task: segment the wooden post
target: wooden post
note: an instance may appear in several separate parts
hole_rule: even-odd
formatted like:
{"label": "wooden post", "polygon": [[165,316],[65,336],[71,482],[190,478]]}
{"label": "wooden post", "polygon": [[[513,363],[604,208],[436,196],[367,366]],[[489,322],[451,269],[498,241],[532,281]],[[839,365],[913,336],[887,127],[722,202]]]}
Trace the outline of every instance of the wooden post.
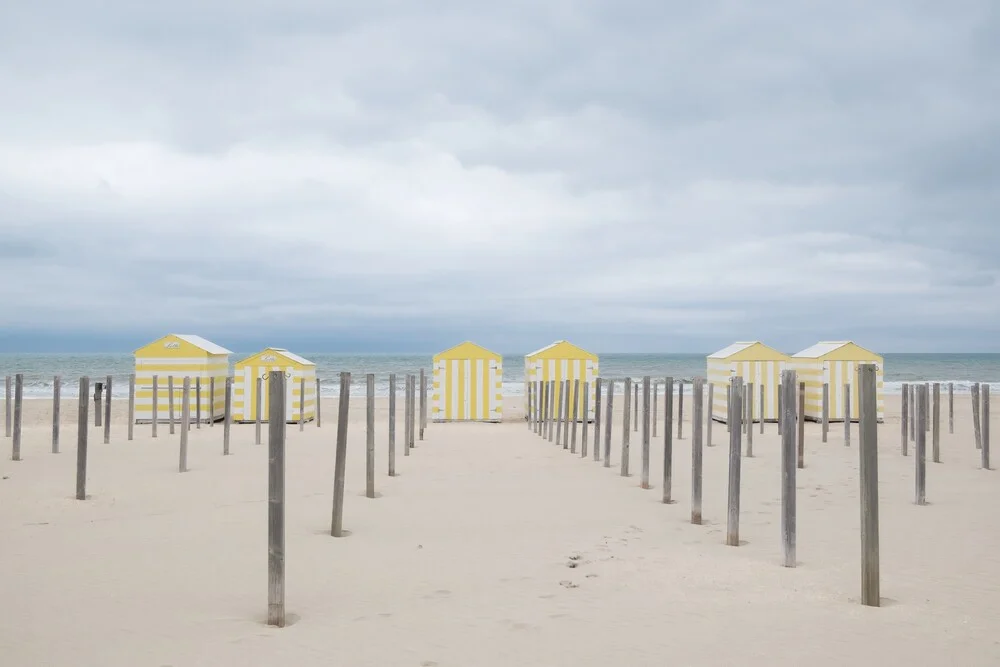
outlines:
{"label": "wooden post", "polygon": [[231,424],[232,422],[232,395],[233,377],[228,375],[225,380],[224,397],[223,455],[230,455]]}
{"label": "wooden post", "polygon": [[614,380],[607,380],[607,402],[605,422],[605,437],[603,459],[603,466],[610,469],[610,460],[613,414]]}
{"label": "wooden post", "polygon": [[683,439],[683,412],[684,390],[684,380],[682,379],[677,382],[678,396],[677,427],[677,439],[679,440]]}
{"label": "wooden post", "polygon": [[571,391],[570,392],[571,383],[568,379],[563,382],[563,410],[562,414],[563,424],[563,449],[568,449],[569,445],[569,433],[570,427],[569,423]]}
{"label": "wooden post", "polygon": [[549,443],[552,443],[555,436],[555,421],[556,417],[554,413],[556,405],[555,400],[555,380],[549,380],[547,383],[547,389],[548,393],[547,400],[547,438]]}
{"label": "wooden post", "polygon": [[21,461],[21,455],[22,416],[23,392],[23,374],[17,373],[15,376],[14,401],[13,428],[12,461]]}
{"label": "wooden post", "polygon": [[829,421],[830,407],[830,398],[829,383],[824,383],[822,387],[822,442],[826,443],[828,440]]}
{"label": "wooden post", "polygon": [[580,379],[574,379],[573,384],[571,419],[571,437],[570,452],[576,454],[578,422],[579,417],[580,387]]}
{"label": "wooden post", "polygon": [[105,392],[104,415],[104,439],[103,437],[104,444],[110,444],[111,420],[112,396],[111,392],[112,386],[112,375],[106,376]]}
{"label": "wooden post", "polygon": [[745,385],[745,392],[747,403],[746,409],[747,417],[746,433],[747,445],[746,457],[753,457],[753,436],[754,412],[753,408],[754,388],[754,383],[750,382]]}
{"label": "wooden post", "polygon": [[759,391],[759,432],[762,436],[764,432],[764,424],[766,411],[765,410],[765,384],[760,382]]}
{"label": "wooden post", "polygon": [[800,381],[798,385],[798,410],[797,414],[798,448],[798,468],[804,468],[804,452],[805,430],[805,382]]}
{"label": "wooden post", "polygon": [[742,409],[741,415],[743,434],[746,435],[749,429],[749,412],[748,399],[752,400],[752,391],[748,393],[748,387],[741,376],[741,394],[740,398]]}
{"label": "wooden post", "polygon": [[710,381],[708,383],[708,393],[705,425],[705,446],[712,447],[712,437],[714,405],[714,383]]}
{"label": "wooden post", "polygon": [[877,420],[876,370],[875,364],[860,364],[859,369],[859,429],[862,566],[861,570],[862,588],[862,605],[880,607],[879,526]]}
{"label": "wooden post", "polygon": [[321,427],[321,379],[317,377],[315,380],[315,404],[316,424],[317,428]]}
{"label": "wooden post", "polygon": [[629,469],[630,425],[630,419],[632,415],[632,410],[630,404],[632,397],[632,379],[628,376],[625,381],[623,420],[622,445],[620,460],[620,472],[621,476],[629,476]]}
{"label": "wooden post", "polygon": [[[175,432],[175,412],[174,381],[174,376],[170,375],[168,378],[168,408],[169,430],[169,434],[173,435]],[[259,437],[258,439],[258,445],[259,443]]]}
{"label": "wooden post", "polygon": [[59,440],[60,432],[61,385],[61,376],[55,375],[53,383],[53,413],[52,436],[52,453],[59,453],[60,449],[60,444]]}
{"label": "wooden post", "polygon": [[197,376],[195,379],[195,414],[196,428],[200,430],[202,419],[202,406],[201,383],[201,377]]}
{"label": "wooden post", "polygon": [[595,411],[594,409],[595,420],[593,450],[593,457],[594,461],[600,461],[601,441],[601,430],[602,388],[603,381],[599,377],[595,379]]}
{"label": "wooden post", "polygon": [[[697,525],[702,525],[703,463],[702,420],[704,411],[703,398],[703,379],[697,376],[693,382],[692,446],[691,523]],[[668,460],[672,459],[672,442],[667,452],[667,444],[665,440],[664,466],[665,474],[664,504],[671,502],[668,490],[666,486],[668,478],[672,476],[672,461],[668,464]],[[665,396],[669,405],[672,401],[672,378],[668,378],[665,390]],[[671,412],[666,413],[665,425],[670,425]],[[672,429],[665,427],[665,433],[669,434]]]}
{"label": "wooden post", "polygon": [[153,438],[157,438],[158,418],[158,375],[152,375],[152,396],[151,419],[151,434]]}
{"label": "wooden post", "polygon": [[916,408],[917,417],[915,451],[915,504],[920,505],[926,505],[926,430],[923,423],[927,420],[927,394],[926,387],[922,384],[917,386],[916,395],[917,399]]}
{"label": "wooden post", "polygon": [[845,413],[844,424],[844,445],[850,447],[851,431],[850,427],[852,419],[851,396],[850,383],[845,383],[843,387],[844,415]]}
{"label": "wooden post", "polygon": [[94,400],[95,406],[95,416],[94,427],[100,427],[103,425],[102,417],[103,417],[103,382],[95,382]]}
{"label": "wooden post", "polygon": [[909,436],[911,441],[915,439],[916,411],[916,403],[915,399],[916,393],[916,384],[912,384],[908,386],[910,391],[909,402],[909,424],[910,432]]}
{"label": "wooden post", "polygon": [[425,369],[421,368],[419,372],[419,440],[424,441],[424,431],[426,427],[427,405],[426,382]]}
{"label": "wooden post", "polygon": [[583,395],[582,398],[582,404],[581,449],[581,458],[586,458],[588,451],[589,414],[590,398],[590,388],[588,382],[584,382],[582,388]]}
{"label": "wooden post", "polygon": [[[558,405],[556,419],[557,419],[556,428],[555,445],[561,444],[563,437],[563,432],[565,428],[565,409],[567,404],[567,400],[568,393],[567,388],[568,380],[561,380],[559,384]],[[567,444],[564,448],[569,448]]]}
{"label": "wooden post", "polygon": [[730,546],[739,546],[739,527],[742,445],[741,441],[742,437],[741,423],[742,417],[742,378],[736,377],[730,380],[732,403],[729,412],[729,420],[733,422],[730,434],[729,471],[727,521],[727,533],[726,544]]}
{"label": "wooden post", "polygon": [[925,418],[924,422],[925,432],[929,433],[931,429],[930,410],[930,398],[931,386],[929,382],[922,383],[927,398],[925,408]]}
{"label": "wooden post", "polygon": [[132,441],[134,437],[135,407],[135,387],[136,377],[134,373],[129,375],[128,415],[127,436],[127,441]]}
{"label": "wooden post", "polygon": [[540,434],[543,440],[547,439],[552,440],[549,436],[551,425],[551,410],[550,406],[551,392],[550,381],[540,381],[542,398]]}
{"label": "wooden post", "polygon": [[732,401],[732,387],[730,382],[726,387],[726,398],[727,418],[726,423],[727,433],[731,433],[731,420],[728,416],[731,411]]}
{"label": "wooden post", "polygon": [[270,371],[269,392],[268,495],[268,624],[280,627],[285,625],[285,439],[286,434],[285,421],[286,409],[285,376],[284,371]]}
{"label": "wooden post", "polygon": [[256,381],[255,412],[255,445],[261,445],[261,433],[262,415],[263,403],[262,399],[263,387],[263,378],[257,376]]}
{"label": "wooden post", "polygon": [[778,383],[777,400],[777,432],[779,436],[783,434],[783,421],[780,416],[784,413],[783,395],[786,393],[783,389],[782,383]]}
{"label": "wooden post", "polygon": [[990,470],[990,385],[987,383],[983,383],[981,391],[981,399],[982,403],[981,412],[981,418],[982,468],[986,470]]}
{"label": "wooden post", "polygon": [[190,377],[185,376],[183,380],[181,416],[181,428],[179,454],[179,473],[187,472],[187,454],[191,412],[190,409]]}
{"label": "wooden post", "polygon": [[634,394],[633,399],[634,403],[633,408],[633,418],[634,424],[633,428],[635,432],[639,432],[639,384],[635,382],[633,389]]}
{"label": "wooden post", "polygon": [[5,378],[5,437],[12,437],[12,377],[8,374]]}
{"label": "wooden post", "polygon": [[949,434],[954,434],[954,383],[949,382],[948,387],[948,407],[949,429]]}
{"label": "wooden post", "polygon": [[208,420],[210,427],[214,427],[215,419],[214,407],[216,392],[215,376],[214,375],[210,377],[209,400],[208,404],[209,416]]}
{"label": "wooden post", "polygon": [[[662,503],[667,504],[673,503],[672,494],[673,433],[673,401],[674,381],[672,376],[665,377],[664,389],[664,400],[665,404],[663,438],[664,453],[663,458],[663,484]],[[693,466],[700,466],[700,443],[693,441]],[[695,396],[695,410],[697,413],[699,402],[699,397]],[[692,508],[692,522],[694,522],[694,508]],[[694,456],[698,456],[698,461],[694,461]],[[700,524],[700,505],[698,515]],[[697,435],[697,425],[695,425],[695,432]],[[700,501],[700,487],[698,497]]]}
{"label": "wooden post", "polygon": [[76,500],[86,500],[86,479],[89,421],[88,409],[89,405],[89,378],[85,376],[80,378],[79,383],[78,406],[78,427],[76,473]]}
{"label": "wooden post", "polygon": [[396,374],[392,372],[389,376],[389,402],[388,429],[388,476],[392,477],[396,476],[395,463],[395,456],[396,416]]}
{"label": "wooden post", "polygon": [[653,382],[652,385],[651,414],[652,428],[651,435],[653,438],[657,437],[658,405],[658,382]]}
{"label": "wooden post", "polygon": [[542,380],[538,380],[537,385],[537,391],[538,395],[536,400],[537,410],[537,415],[536,434],[544,440],[545,436],[547,399],[547,383]]}
{"label": "wooden post", "polygon": [[305,384],[305,378],[300,376],[299,389],[299,430],[301,433],[304,429],[305,417],[305,405],[306,401]]}
{"label": "wooden post", "polygon": [[335,471],[331,533],[332,537],[343,537],[343,507],[344,497],[348,426],[349,418],[349,405],[351,376],[349,372],[341,372],[338,403],[338,412],[335,459]]}
{"label": "wooden post", "polygon": [[640,487],[645,490],[650,488],[649,480],[650,454],[650,422],[651,418],[650,411],[651,387],[651,380],[650,376],[644,376],[642,380],[642,431],[641,474]]}
{"label": "wooden post", "polygon": [[532,401],[533,397],[532,393],[533,389],[533,383],[528,381],[527,385],[525,401],[526,407],[525,419],[527,423],[529,430],[532,430],[534,426],[533,413],[533,403]]}
{"label": "wooden post", "polygon": [[403,423],[404,456],[410,456],[409,427],[411,416],[411,393],[413,389],[410,380],[411,376],[407,373],[404,378],[404,425]]}
{"label": "wooden post", "polygon": [[903,382],[901,397],[901,452],[903,456],[907,456],[908,452],[909,426],[909,385]]}
{"label": "wooden post", "polygon": [[936,463],[940,463],[940,451],[941,401],[941,386],[938,381],[933,384],[932,426],[932,460]]}
{"label": "wooden post", "polygon": [[797,418],[796,411],[795,391],[797,378],[795,370],[782,370],[779,399],[782,409],[778,416],[779,424],[783,423],[781,435],[782,461],[782,498],[781,529],[784,559],[783,566],[796,568],[796,449],[795,426]]}
{"label": "wooden post", "polygon": [[366,374],[366,497],[375,499],[375,382],[374,374]]}
{"label": "wooden post", "polygon": [[974,423],[974,431],[975,445],[978,450],[982,448],[981,428],[980,409],[980,390],[979,383],[973,383],[971,387],[972,409],[972,415]]}
{"label": "wooden post", "polygon": [[417,381],[417,376],[411,373],[410,378],[411,391],[410,392],[410,421],[408,427],[408,433],[407,438],[408,442],[408,446],[411,450],[416,447],[415,442],[416,423],[418,419],[417,408],[417,397],[418,389],[416,385]]}

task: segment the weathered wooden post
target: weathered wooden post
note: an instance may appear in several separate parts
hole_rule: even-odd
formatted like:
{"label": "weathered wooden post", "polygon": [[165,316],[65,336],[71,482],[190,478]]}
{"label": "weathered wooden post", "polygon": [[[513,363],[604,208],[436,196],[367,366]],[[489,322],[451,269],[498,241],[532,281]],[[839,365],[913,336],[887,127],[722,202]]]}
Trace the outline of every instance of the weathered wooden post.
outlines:
{"label": "weathered wooden post", "polygon": [[223,455],[230,455],[231,423],[232,425],[232,397],[233,377],[227,375],[225,380],[224,395],[224,409],[223,432]]}
{"label": "weathered wooden post", "polygon": [[764,423],[766,411],[765,410],[765,384],[760,382],[759,391],[759,431],[761,435],[764,433]]}
{"label": "weathered wooden post", "polygon": [[[691,523],[697,525],[702,524],[703,464],[702,421],[704,407],[703,402],[703,379],[697,376],[693,381],[692,448]],[[665,474],[665,485],[663,502],[668,503],[672,502],[666,486],[668,477],[672,476],[672,461],[669,470],[667,462],[672,458],[672,451],[669,457],[665,451],[664,462]],[[672,379],[668,378],[665,394],[669,405],[672,398]],[[668,438],[672,428],[664,428]],[[665,424],[670,425],[669,417],[672,416],[669,412]],[[665,441],[665,450],[668,449]],[[669,447],[672,450],[672,442]]]}
{"label": "weathered wooden post", "polygon": [[982,468],[986,470],[990,470],[990,385],[987,383],[983,383],[981,391],[982,400],[981,415],[981,434]]}
{"label": "weathered wooden post", "polygon": [[623,420],[623,427],[621,451],[620,472],[621,476],[629,476],[629,471],[630,425],[630,420],[632,413],[630,402],[632,398],[632,379],[628,376],[625,381]]}
{"label": "weathered wooden post", "polygon": [[569,425],[571,392],[570,389],[571,385],[568,379],[563,382],[563,409],[562,413],[563,423],[563,449],[568,449],[569,445],[569,437],[570,423]]}
{"label": "weathered wooden post", "polygon": [[940,463],[940,444],[941,400],[941,386],[938,381],[933,384],[932,426],[932,460],[936,463]]}
{"label": "weathered wooden post", "polygon": [[745,436],[749,430],[749,401],[752,400],[752,391],[748,391],[748,383],[743,382],[741,377],[741,395],[740,399],[743,409],[741,414],[743,433]]}
{"label": "weathered wooden post", "polygon": [[529,382],[527,385],[525,400],[526,407],[525,418],[529,431],[534,428],[532,395],[533,389],[533,383]]}
{"label": "weathered wooden post", "polygon": [[747,416],[746,433],[747,444],[746,457],[753,457],[753,438],[754,412],[753,407],[754,387],[754,383],[750,382],[745,385],[745,393],[747,402],[746,411]]}
{"label": "weathered wooden post", "polygon": [[305,378],[300,376],[299,389],[299,412],[298,419],[300,432],[304,431],[306,394],[305,389]]}
{"label": "weathered wooden post", "polygon": [[316,424],[317,428],[321,427],[321,408],[322,404],[321,399],[321,379],[316,377],[315,384],[315,402]]}
{"label": "weathered wooden post", "polygon": [[684,390],[684,380],[680,379],[677,383],[678,397],[677,424],[677,439],[679,440],[683,439],[683,412]]}
{"label": "weathered wooden post", "polygon": [[94,389],[95,418],[94,425],[96,427],[100,427],[104,424],[102,420],[103,414],[103,382],[94,382]]}
{"label": "weathered wooden post", "polygon": [[595,379],[595,411],[594,409],[595,421],[593,443],[593,457],[594,461],[599,461],[601,449],[601,430],[602,390],[603,381],[599,377]]}
{"label": "weathered wooden post", "polygon": [[736,376],[730,380],[732,402],[729,412],[729,420],[733,422],[730,434],[729,471],[727,521],[727,535],[726,544],[730,546],[739,546],[739,527],[742,445],[742,406],[741,402],[742,394],[742,378]]}
{"label": "weathered wooden post", "polygon": [[335,461],[335,471],[331,531],[331,535],[338,538],[343,536],[343,511],[348,428],[349,418],[349,407],[351,376],[350,372],[341,372],[340,376]]}
{"label": "weathered wooden post", "polygon": [[215,412],[214,410],[216,394],[216,388],[215,377],[214,375],[209,378],[210,387],[209,392],[208,410],[209,414],[208,421],[210,427],[214,427],[215,419]]}
{"label": "weathered wooden post", "polygon": [[366,374],[366,498],[375,498],[375,378],[373,373]]}
{"label": "weathered wooden post", "polygon": [[554,418],[556,423],[554,425],[555,429],[554,441],[557,446],[561,443],[562,421],[562,403],[565,395],[564,386],[565,381],[560,380],[558,384],[558,390],[555,402],[556,409]]}
{"label": "weathered wooden post", "polygon": [[[197,429],[201,429],[202,415],[202,403],[201,380],[201,376],[195,376],[195,420]],[[189,427],[190,429],[190,422]]]}
{"label": "weathered wooden post", "polygon": [[18,372],[15,376],[14,401],[13,430],[12,461],[21,461],[21,450],[23,395],[23,374]]}
{"label": "weathered wooden post", "polygon": [[714,403],[714,383],[708,380],[708,387],[707,408],[705,411],[706,416],[705,425],[705,446],[712,447],[712,438]]}
{"label": "weathered wooden post", "polygon": [[931,429],[930,408],[930,402],[931,384],[926,381],[923,385],[926,397],[925,413],[925,417],[924,423],[925,431],[929,433]]}
{"label": "weathered wooden post", "polygon": [[158,418],[159,414],[158,409],[158,376],[153,374],[152,381],[152,397],[151,420],[151,433],[153,438],[157,437]]}
{"label": "weathered wooden post", "polygon": [[[427,405],[426,382],[425,368],[419,369],[419,440],[424,441],[424,433],[426,426]],[[495,391],[491,387],[490,392]]]}
{"label": "weathered wooden post", "polygon": [[948,407],[949,429],[949,434],[954,434],[954,383],[949,382],[948,387]]}
{"label": "weathered wooden post", "polygon": [[980,407],[980,387],[978,382],[971,385],[972,414],[974,425],[974,435],[976,448],[981,450],[982,446],[981,430]]}
{"label": "weathered wooden post", "polygon": [[650,418],[651,380],[650,376],[644,376],[642,380],[642,427],[641,474],[640,487],[645,490],[650,488],[649,480],[650,452]]}
{"label": "weathered wooden post", "polygon": [[580,379],[574,379],[573,384],[571,419],[571,437],[570,452],[575,454],[577,446],[577,424],[579,416],[580,388]]}
{"label": "weathered wooden post", "polygon": [[175,433],[175,403],[174,380],[174,376],[170,375],[168,378],[168,408],[169,430],[169,434],[172,435]]}
{"label": "weathered wooden post", "polygon": [[407,447],[411,450],[416,448],[415,442],[416,424],[418,419],[417,410],[417,377],[414,373],[409,375],[410,383],[410,415],[409,422],[407,426]]}
{"label": "weathered wooden post", "polygon": [[78,427],[76,473],[76,500],[86,500],[86,481],[89,420],[88,410],[89,406],[89,378],[85,376],[79,379],[78,408]]}
{"label": "weathered wooden post", "polygon": [[268,624],[280,627],[285,625],[285,442],[286,433],[285,422],[286,408],[285,373],[280,371],[270,371],[269,389],[268,495]]}
{"label": "weathered wooden post", "polygon": [[547,436],[547,421],[548,395],[547,382],[539,379],[539,423],[537,427],[537,434],[544,440]]}
{"label": "weathered wooden post", "polygon": [[179,464],[178,469],[181,474],[188,470],[187,465],[187,455],[191,413],[190,408],[190,377],[185,376],[183,380],[181,414],[181,429],[179,451]]}
{"label": "weathered wooden post", "polygon": [[61,376],[55,375],[53,383],[53,413],[52,436],[52,453],[59,453],[60,419],[61,397]]}
{"label": "weathered wooden post", "polygon": [[409,427],[411,416],[411,393],[413,390],[410,380],[410,374],[406,373],[404,380],[404,431],[403,435],[404,443],[404,456],[410,456]]}
{"label": "weathered wooden post", "polygon": [[[674,381],[672,376],[665,378],[664,391],[665,410],[664,415],[664,430],[663,481],[662,503],[667,504],[672,504],[672,474],[673,452],[673,397]],[[698,456],[700,466],[700,443],[693,442],[693,456]],[[695,396],[695,413],[698,409],[699,398]],[[694,432],[697,433],[697,425]]]}
{"label": "weathered wooden post", "polygon": [[582,410],[581,443],[581,458],[586,458],[588,451],[589,414],[590,398],[590,388],[588,382],[584,382],[582,386]]}
{"label": "weathered wooden post", "polygon": [[135,407],[135,387],[136,377],[134,373],[129,375],[128,413],[127,441],[132,441],[134,437]]}
{"label": "weathered wooden post", "polygon": [[8,374],[5,378],[5,437],[12,437],[12,377]]}
{"label": "weathered wooden post", "polygon": [[396,416],[396,374],[392,372],[389,376],[388,427],[388,476],[392,477],[396,476],[395,463],[395,454]]}
{"label": "weathered wooden post", "polygon": [[783,385],[779,381],[777,395],[777,432],[779,436],[783,434],[783,421],[780,416],[784,413],[783,395],[786,393],[783,389]]}
{"label": "weathered wooden post", "polygon": [[845,383],[843,387],[844,415],[844,445],[850,447],[852,413],[850,383]]}
{"label": "weathered wooden post", "polygon": [[658,405],[658,382],[653,381],[652,386],[651,413],[652,430],[651,435],[653,438],[657,437]]}
{"label": "weathered wooden post", "polygon": [[610,460],[613,414],[614,380],[607,380],[607,402],[605,424],[605,435],[603,459],[603,466],[610,469]]}
{"label": "weathered wooden post", "polygon": [[920,505],[926,505],[926,430],[923,423],[927,420],[927,394],[926,387],[922,384],[917,386],[916,393],[917,402],[915,407],[917,416],[916,430],[915,455],[915,504]]}
{"label": "weathered wooden post", "polygon": [[804,468],[804,452],[805,430],[805,382],[800,381],[798,385],[798,410],[797,414],[798,440],[798,468]]}
{"label": "weathered wooden post", "polygon": [[868,606],[880,606],[879,539],[877,425],[876,365],[862,363],[859,367],[859,434],[861,505],[862,591],[862,604]]}
{"label": "weathered wooden post", "polygon": [[902,384],[901,403],[901,452],[903,456],[908,456],[908,443],[910,426],[909,425],[909,414],[910,410],[909,405],[909,386],[906,382]]}
{"label": "weathered wooden post", "polygon": [[112,387],[112,376],[108,375],[106,378],[105,390],[106,394],[106,399],[104,405],[104,439],[103,437],[104,444],[110,444],[111,421],[112,395],[111,391]]}
{"label": "weathered wooden post", "polygon": [[547,438],[549,443],[552,443],[555,436],[555,420],[556,418],[554,413],[556,405],[555,400],[555,380],[548,380],[547,385],[548,394],[547,401],[548,405],[547,422]]}
{"label": "weathered wooden post", "polygon": [[915,439],[916,415],[916,384],[912,384],[908,386],[910,391],[909,404],[910,409],[909,420],[910,433],[909,436],[911,441]]}
{"label": "weathered wooden post", "polygon": [[639,383],[634,383],[633,390],[634,395],[633,400],[633,418],[634,424],[633,428],[635,432],[639,432]]}
{"label": "weathered wooden post", "polygon": [[796,411],[795,391],[797,378],[795,370],[782,370],[779,399],[782,409],[778,416],[779,424],[783,424],[781,432],[782,462],[782,498],[781,529],[784,559],[784,567],[796,567],[796,492],[796,449],[795,426],[797,418]]}
{"label": "weathered wooden post", "polygon": [[261,430],[263,403],[262,399],[263,389],[263,378],[257,376],[256,381],[255,412],[255,444],[260,446],[262,437]]}
{"label": "weathered wooden post", "polygon": [[824,383],[822,387],[822,442],[826,443],[828,440],[829,421],[830,409],[830,390],[829,383]]}

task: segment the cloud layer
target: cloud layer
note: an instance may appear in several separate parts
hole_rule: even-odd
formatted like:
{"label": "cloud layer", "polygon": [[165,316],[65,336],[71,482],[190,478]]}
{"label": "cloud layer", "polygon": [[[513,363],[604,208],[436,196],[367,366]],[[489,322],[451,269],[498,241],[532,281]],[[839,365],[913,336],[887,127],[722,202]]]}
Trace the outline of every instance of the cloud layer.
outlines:
{"label": "cloud layer", "polygon": [[881,350],[1000,350],[1000,116],[1000,15],[992,2],[777,2],[758,9],[733,1],[690,3],[629,0],[534,3],[249,1],[179,2],[147,6],[121,0],[101,4],[41,2],[0,10],[0,261],[0,329],[49,335],[155,335],[166,330],[253,339],[379,340],[387,350],[476,338],[499,349],[527,349],[559,335],[605,350],[708,350],[735,339],[761,338],[792,350],[823,338],[849,337]]}

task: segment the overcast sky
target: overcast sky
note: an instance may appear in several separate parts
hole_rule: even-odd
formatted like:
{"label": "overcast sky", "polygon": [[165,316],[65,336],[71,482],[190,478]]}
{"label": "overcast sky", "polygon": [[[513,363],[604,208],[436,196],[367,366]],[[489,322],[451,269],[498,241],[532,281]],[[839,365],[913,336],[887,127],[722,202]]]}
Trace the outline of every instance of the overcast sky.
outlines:
{"label": "overcast sky", "polygon": [[599,351],[711,351],[733,340],[760,339],[792,352],[821,339],[851,339],[879,351],[1000,351],[1000,15],[996,1],[675,2],[662,0],[494,1],[175,0],[168,3],[60,1],[3,3],[0,24],[0,350],[129,350],[165,332],[198,333],[237,350],[265,344],[333,351],[427,351],[470,338],[499,350],[532,349],[563,337]]}

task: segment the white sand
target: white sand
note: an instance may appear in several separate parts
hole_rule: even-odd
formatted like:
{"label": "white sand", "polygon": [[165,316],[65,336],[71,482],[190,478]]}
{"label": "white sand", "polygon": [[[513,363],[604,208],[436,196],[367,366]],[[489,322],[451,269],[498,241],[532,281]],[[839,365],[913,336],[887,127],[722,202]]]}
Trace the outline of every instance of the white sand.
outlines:
{"label": "white sand", "polygon": [[[352,405],[345,525],[351,536],[330,538],[335,403],[324,401],[324,426],[288,427],[286,560],[288,628],[266,627],[266,446],[253,446],[253,426],[234,426],[232,456],[221,456],[222,426],[191,431],[189,473],[176,473],[178,435],[149,438],[149,426],[136,426],[136,441],[127,443],[119,405],[111,445],[104,445],[99,428],[90,432],[89,501],[74,500],[75,403],[64,403],[63,454],[51,455],[48,401],[26,401],[23,462],[11,462],[8,438],[0,466],[0,597],[6,610],[0,629],[0,664],[7,666],[348,666],[737,665],[1000,665],[1000,526],[1000,472],[981,471],[973,440],[968,396],[957,397],[956,434],[942,436],[943,464],[928,463],[928,507],[914,505],[913,458],[899,455],[898,398],[887,400],[891,418],[880,430],[882,608],[861,607],[857,430],[848,450],[838,423],[822,445],[818,425],[808,425],[806,467],[798,476],[799,568],[781,568],[779,458],[775,425],[755,437],[755,458],[743,460],[742,547],[724,545],[727,466],[726,426],[715,424],[713,448],[705,450],[704,526],[690,525],[690,422],[675,449],[674,505],[661,505],[662,427],[652,449],[653,490],[639,490],[641,434],[632,433],[632,477],[619,477],[620,421],[616,422],[611,470],[536,438],[520,420],[498,425],[429,425],[425,442],[404,459],[400,400],[397,479],[386,476],[386,403],[377,416],[378,499],[365,499],[363,403]],[[582,557],[577,569],[566,566],[573,555]]]}

